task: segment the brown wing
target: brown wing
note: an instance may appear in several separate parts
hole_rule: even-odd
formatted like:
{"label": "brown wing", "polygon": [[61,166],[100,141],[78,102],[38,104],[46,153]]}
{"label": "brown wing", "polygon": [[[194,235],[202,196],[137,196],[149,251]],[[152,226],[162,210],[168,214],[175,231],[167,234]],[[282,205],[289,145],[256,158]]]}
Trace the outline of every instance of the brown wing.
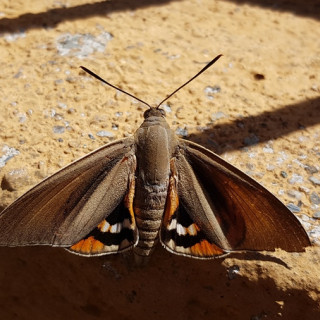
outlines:
{"label": "brown wing", "polygon": [[[176,164],[176,160],[174,157],[170,163],[171,172],[164,214],[162,221],[160,232],[160,240],[163,246],[169,251],[176,254],[202,259],[206,259],[224,255],[225,251],[218,247],[212,239],[212,237],[208,237],[199,227],[195,221],[193,221],[180,200],[178,195],[177,182],[179,179]],[[193,189],[194,185],[189,185],[188,188]],[[183,194],[181,198],[183,199]]]}
{"label": "brown wing", "polygon": [[76,161],[40,183],[19,198],[0,214],[0,245],[11,246],[16,246],[46,244],[56,246],[71,246],[94,230],[103,220],[115,210],[124,199],[128,188],[129,176],[134,173],[135,159],[133,152],[133,141],[131,137],[113,142]]}
{"label": "brown wing", "polygon": [[176,163],[178,175],[178,196],[180,202],[193,222],[197,225],[209,240],[220,248],[227,251],[242,250],[263,250],[272,251],[278,248],[288,251],[302,251],[305,247],[310,245],[309,239],[304,229],[295,216],[289,211],[285,205],[257,182],[210,151],[197,144],[180,139],[181,154],[177,156]]}

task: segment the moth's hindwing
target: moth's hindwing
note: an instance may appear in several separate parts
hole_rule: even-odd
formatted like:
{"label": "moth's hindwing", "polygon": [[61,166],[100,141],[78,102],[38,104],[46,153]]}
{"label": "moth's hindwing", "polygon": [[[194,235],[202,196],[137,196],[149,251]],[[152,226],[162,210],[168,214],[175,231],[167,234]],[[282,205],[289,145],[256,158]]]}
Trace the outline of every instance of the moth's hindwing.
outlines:
{"label": "moth's hindwing", "polygon": [[111,214],[106,217],[101,223],[86,236],[66,250],[79,255],[90,256],[96,256],[121,252],[128,250],[135,246],[138,241],[138,235],[133,208],[133,201],[135,189],[135,185],[134,174],[132,174],[130,178],[129,187],[125,197]]}
{"label": "moth's hindwing", "polygon": [[206,237],[205,233],[198,226],[191,218],[181,203],[180,204],[177,189],[177,175],[175,169],[174,162],[172,159],[171,164],[171,176],[169,182],[169,187],[165,211],[162,223],[160,236],[161,242],[168,251],[178,254],[203,259],[213,258],[225,254],[225,252]]}

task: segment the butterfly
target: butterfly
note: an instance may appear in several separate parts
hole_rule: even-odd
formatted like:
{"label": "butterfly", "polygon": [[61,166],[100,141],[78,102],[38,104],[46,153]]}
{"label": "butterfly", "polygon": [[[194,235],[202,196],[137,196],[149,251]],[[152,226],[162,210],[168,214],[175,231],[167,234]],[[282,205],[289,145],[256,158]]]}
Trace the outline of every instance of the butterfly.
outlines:
{"label": "butterfly", "polygon": [[170,252],[185,256],[203,259],[219,257],[234,251],[273,251],[278,248],[291,252],[304,250],[310,243],[308,236],[296,217],[291,213],[285,205],[257,182],[209,150],[197,144],[177,137],[165,120],[165,111],[160,108],[161,104],[217,61],[221,56],[220,54],[192,78],[168,96],[158,106],[153,107],[123,90],[112,85],[84,67],[80,67],[99,80],[149,106],[144,115],[144,121],[133,136],[112,142],[72,163],[38,184],[15,201],[0,214],[0,246],[48,245],[65,248],[73,253],[85,256],[97,256],[121,252],[132,249],[137,260],[143,260],[150,255],[158,241]]}

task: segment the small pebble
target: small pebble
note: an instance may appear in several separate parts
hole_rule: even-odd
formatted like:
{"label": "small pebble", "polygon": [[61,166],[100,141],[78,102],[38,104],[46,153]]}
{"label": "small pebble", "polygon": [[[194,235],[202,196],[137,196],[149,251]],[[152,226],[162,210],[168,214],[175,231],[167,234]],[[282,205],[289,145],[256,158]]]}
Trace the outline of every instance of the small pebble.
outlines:
{"label": "small pebble", "polygon": [[221,111],[218,111],[218,112],[211,114],[211,120],[214,121],[224,118],[228,117]]}
{"label": "small pebble", "polygon": [[266,170],[267,169],[269,171],[274,171],[276,167],[275,166],[271,164],[267,164]]}
{"label": "small pebble", "polygon": [[310,200],[312,204],[320,204],[320,198],[316,192],[312,192],[310,196]]}
{"label": "small pebble", "polygon": [[18,116],[19,117],[19,121],[20,123],[24,123],[27,119],[26,114],[24,113],[19,113]]}
{"label": "small pebble", "polygon": [[306,194],[310,193],[310,189],[304,186],[299,186],[299,191],[300,191]]}
{"label": "small pebble", "polygon": [[310,189],[304,186],[299,186],[299,189],[300,191],[306,193],[304,194],[309,194],[310,193]]}
{"label": "small pebble", "polygon": [[172,55],[168,56],[169,59],[174,60],[180,58],[180,54],[175,54],[177,55]]}
{"label": "small pebble", "polygon": [[289,190],[287,193],[289,196],[298,200],[301,200],[302,196],[303,195],[299,192],[295,190]]}
{"label": "small pebble", "polygon": [[53,84],[58,85],[63,83],[63,80],[62,79],[58,79],[53,82],[55,83]]}
{"label": "small pebble", "polygon": [[176,130],[176,134],[179,136],[186,137],[188,136],[188,132],[187,129],[183,129],[178,127]]}
{"label": "small pebble", "polygon": [[66,78],[67,83],[68,82],[71,83],[75,83],[77,80],[77,78],[69,76]]}
{"label": "small pebble", "polygon": [[283,151],[281,151],[280,153],[279,151],[279,156],[276,161],[278,165],[280,165],[288,158],[287,154]]}
{"label": "small pebble", "polygon": [[255,165],[250,163],[247,163],[246,165],[247,169],[252,170],[256,169],[255,168]]}
{"label": "small pebble", "polygon": [[81,143],[77,140],[72,140],[68,141],[68,146],[72,148],[79,148],[80,144]]}
{"label": "small pebble", "polygon": [[67,111],[68,114],[72,114],[75,113],[75,108],[69,108]]}
{"label": "small pebble", "polygon": [[59,102],[58,103],[58,107],[62,109],[67,109],[67,105],[65,103]]}
{"label": "small pebble", "polygon": [[240,267],[237,265],[233,265],[235,266],[230,266],[232,267],[228,268],[228,276],[229,280],[231,280],[235,279],[237,275],[240,271]]}
{"label": "small pebble", "polygon": [[220,86],[216,86],[218,85],[214,86],[207,86],[204,90],[204,91],[206,95],[209,99],[213,99],[215,94],[219,93],[221,90]]}
{"label": "small pebble", "polygon": [[55,109],[49,109],[51,110],[45,109],[43,112],[43,113],[46,119],[47,118],[49,117],[52,118],[54,117],[56,113]]}
{"label": "small pebble", "polygon": [[315,185],[320,185],[320,179],[319,179],[315,177],[311,176],[310,178],[309,176],[309,181],[310,181]]}
{"label": "small pebble", "polygon": [[66,33],[59,36],[56,42],[57,46],[58,53],[63,56],[74,56],[79,58],[83,58],[87,57],[95,52],[104,52],[107,44],[113,37],[110,33],[104,31],[96,36],[88,33],[86,34],[74,34]]}
{"label": "small pebble", "polygon": [[290,178],[288,182],[291,184],[300,183],[304,182],[303,181],[303,177],[297,174],[292,174],[292,178]]}
{"label": "small pebble", "polygon": [[102,130],[98,132],[97,133],[96,135],[100,137],[107,137],[111,138],[115,136],[114,135],[112,132]]}
{"label": "small pebble", "polygon": [[54,126],[53,128],[53,132],[59,134],[61,134],[65,132],[65,127],[63,126]]}
{"label": "small pebble", "polygon": [[318,211],[313,214],[313,218],[318,219],[320,219],[320,211]]}
{"label": "small pebble", "polygon": [[300,212],[301,210],[299,207],[291,203],[290,202],[287,206],[287,207],[291,212],[296,213]]}
{"label": "small pebble", "polygon": [[320,244],[320,226],[315,226],[313,227],[312,227],[310,231],[308,233],[309,237],[310,237],[312,242],[317,245],[319,246]]}
{"label": "small pebble", "polygon": [[283,178],[287,178],[288,174],[284,171],[281,171],[280,174]]}
{"label": "small pebble", "polygon": [[18,168],[20,169],[15,169],[5,174],[4,175],[2,179],[1,186],[2,190],[7,190],[11,192],[17,190],[18,190],[25,186],[30,184],[30,178],[29,174],[27,170],[23,168]]}
{"label": "small pebble", "polygon": [[55,120],[59,120],[58,121],[63,119],[63,116],[61,114],[57,113],[55,113],[54,118]]}
{"label": "small pebble", "polygon": [[309,174],[313,174],[318,172],[318,169],[314,166],[307,165],[306,164],[305,169]]}
{"label": "small pebble", "polygon": [[119,125],[114,123],[112,123],[112,129],[114,130],[118,130],[119,129]]}
{"label": "small pebble", "polygon": [[25,38],[26,36],[26,34],[23,29],[18,30],[20,31],[15,32],[5,35],[5,37],[4,37],[6,41],[11,42],[15,41],[20,38]]}
{"label": "small pebble", "polygon": [[0,168],[5,166],[6,162],[10,160],[12,158],[20,153],[17,149],[10,147],[6,145],[3,146],[2,151],[3,155],[1,156],[0,157]]}
{"label": "small pebble", "polygon": [[264,147],[263,150],[263,152],[267,153],[271,153],[269,154],[274,153],[274,150],[270,147]]}
{"label": "small pebble", "polygon": [[21,77],[22,75],[23,77],[23,72],[21,71],[17,72],[13,77],[13,78],[17,79]]}

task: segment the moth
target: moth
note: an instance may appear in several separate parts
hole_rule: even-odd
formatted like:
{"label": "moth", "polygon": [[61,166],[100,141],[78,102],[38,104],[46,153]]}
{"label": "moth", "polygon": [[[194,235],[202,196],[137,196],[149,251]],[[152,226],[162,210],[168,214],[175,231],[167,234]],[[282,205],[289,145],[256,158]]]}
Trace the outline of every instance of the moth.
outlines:
{"label": "moth", "polygon": [[259,251],[274,251],[277,247],[290,252],[299,252],[311,244],[307,234],[295,216],[289,211],[285,205],[257,182],[209,150],[195,143],[177,137],[166,122],[164,110],[160,108],[161,104],[216,62],[221,56],[220,54],[192,78],[168,96],[158,106],[153,107],[123,90],[112,85],[84,67],[80,67],[99,80],[127,94],[148,106],[144,114],[144,121],[133,137],[129,137],[112,142],[76,161],[41,182],[19,198],[0,214],[0,246],[48,245],[65,248],[73,253],[85,256],[97,256],[121,252],[132,249],[137,261],[142,261],[150,255],[158,240],[170,252],[185,256],[203,259],[220,257],[231,252],[248,250]]}

